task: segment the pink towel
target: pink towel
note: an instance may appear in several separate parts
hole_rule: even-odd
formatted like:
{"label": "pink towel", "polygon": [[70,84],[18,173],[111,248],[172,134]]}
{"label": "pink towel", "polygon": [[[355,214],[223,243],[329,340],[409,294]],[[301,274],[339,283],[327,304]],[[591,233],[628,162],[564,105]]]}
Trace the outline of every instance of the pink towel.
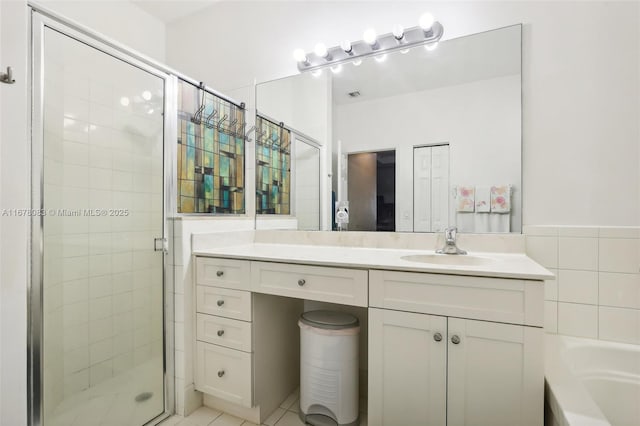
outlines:
{"label": "pink towel", "polygon": [[456,191],[456,212],[474,212],[474,208],[475,204],[474,202],[475,194],[475,186],[457,186]]}
{"label": "pink towel", "polygon": [[491,186],[491,213],[510,213],[510,201],[511,189],[510,185],[500,185],[496,186]]}

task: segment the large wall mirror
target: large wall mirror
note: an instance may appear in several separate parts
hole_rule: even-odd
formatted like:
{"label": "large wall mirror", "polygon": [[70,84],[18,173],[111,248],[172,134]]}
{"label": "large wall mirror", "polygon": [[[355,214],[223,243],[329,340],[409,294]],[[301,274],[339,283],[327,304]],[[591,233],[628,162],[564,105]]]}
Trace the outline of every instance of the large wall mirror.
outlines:
{"label": "large wall mirror", "polygon": [[[522,232],[521,124],[521,24],[508,27],[440,42],[435,50],[420,46],[358,61],[314,74],[305,73],[257,85],[257,112],[274,126],[258,128],[257,154],[268,145],[271,152],[287,150],[283,145],[299,138],[308,144],[299,148],[304,154],[316,153],[320,163],[298,160],[294,150],[278,164],[280,171],[257,176],[258,203],[289,201],[285,216],[297,220],[299,229],[311,229],[308,223],[320,223],[320,229],[330,229],[335,201],[349,201],[349,231],[438,232],[451,225],[456,225],[460,231],[477,233]],[[305,208],[309,193],[319,193],[319,199],[313,198],[313,207]],[[309,212],[318,215],[318,220],[309,218]],[[309,179],[317,171],[318,179]]]}

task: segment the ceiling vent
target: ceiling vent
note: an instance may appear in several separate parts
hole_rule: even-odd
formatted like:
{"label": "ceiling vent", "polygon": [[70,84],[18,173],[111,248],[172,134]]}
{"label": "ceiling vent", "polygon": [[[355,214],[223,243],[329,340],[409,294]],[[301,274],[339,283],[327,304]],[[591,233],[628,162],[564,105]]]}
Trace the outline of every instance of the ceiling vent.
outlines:
{"label": "ceiling vent", "polygon": [[356,91],[349,92],[348,95],[349,97],[354,98],[359,97],[361,95],[359,91],[356,90]]}

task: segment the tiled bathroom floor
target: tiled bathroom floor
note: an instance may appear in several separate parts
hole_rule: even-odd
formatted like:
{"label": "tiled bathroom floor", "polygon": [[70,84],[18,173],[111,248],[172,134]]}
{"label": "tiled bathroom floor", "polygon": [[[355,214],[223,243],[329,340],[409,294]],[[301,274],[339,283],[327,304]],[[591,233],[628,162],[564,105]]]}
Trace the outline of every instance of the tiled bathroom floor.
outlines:
{"label": "tiled bathroom floor", "polygon": [[[159,426],[258,426],[255,424],[222,412],[206,407],[201,407],[187,417],[173,416],[165,421]],[[304,426],[298,416],[298,411],[299,391],[296,390],[266,419],[262,426]],[[366,403],[360,403],[360,426],[367,426],[366,409]]]}

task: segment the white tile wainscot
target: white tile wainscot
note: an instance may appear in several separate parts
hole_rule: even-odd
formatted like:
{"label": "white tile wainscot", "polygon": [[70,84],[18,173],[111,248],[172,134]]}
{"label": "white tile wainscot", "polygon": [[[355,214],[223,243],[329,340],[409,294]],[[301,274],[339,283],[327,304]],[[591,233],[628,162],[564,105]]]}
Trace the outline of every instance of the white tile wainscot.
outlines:
{"label": "white tile wainscot", "polygon": [[543,266],[547,267],[557,276],[557,280],[545,282],[545,328],[546,332],[627,343],[640,344],[640,227],[524,226],[527,254]]}
{"label": "white tile wainscot", "polygon": [[[260,243],[244,241],[240,244],[209,248],[206,243],[220,237],[194,238],[193,251],[196,274],[194,278],[196,336],[191,343],[196,349],[195,381],[197,390],[204,392],[204,405],[262,424],[299,382],[299,333],[296,320],[307,300],[363,307],[368,310],[368,425],[419,424],[430,418],[429,425],[463,425],[471,419],[478,424],[542,425],[544,385],[542,344],[545,306],[544,280],[553,278],[552,274],[521,253],[471,253],[491,260],[487,264],[470,266],[417,263],[400,258],[409,255],[434,253],[426,250],[401,250],[390,247],[376,249],[333,245]],[[225,314],[226,294],[239,297],[232,315]],[[202,302],[203,288],[212,289],[214,297]],[[243,374],[234,375],[228,371],[236,364],[243,366]],[[235,359],[234,364],[220,361],[225,356]],[[288,234],[303,240],[310,235]]]}

